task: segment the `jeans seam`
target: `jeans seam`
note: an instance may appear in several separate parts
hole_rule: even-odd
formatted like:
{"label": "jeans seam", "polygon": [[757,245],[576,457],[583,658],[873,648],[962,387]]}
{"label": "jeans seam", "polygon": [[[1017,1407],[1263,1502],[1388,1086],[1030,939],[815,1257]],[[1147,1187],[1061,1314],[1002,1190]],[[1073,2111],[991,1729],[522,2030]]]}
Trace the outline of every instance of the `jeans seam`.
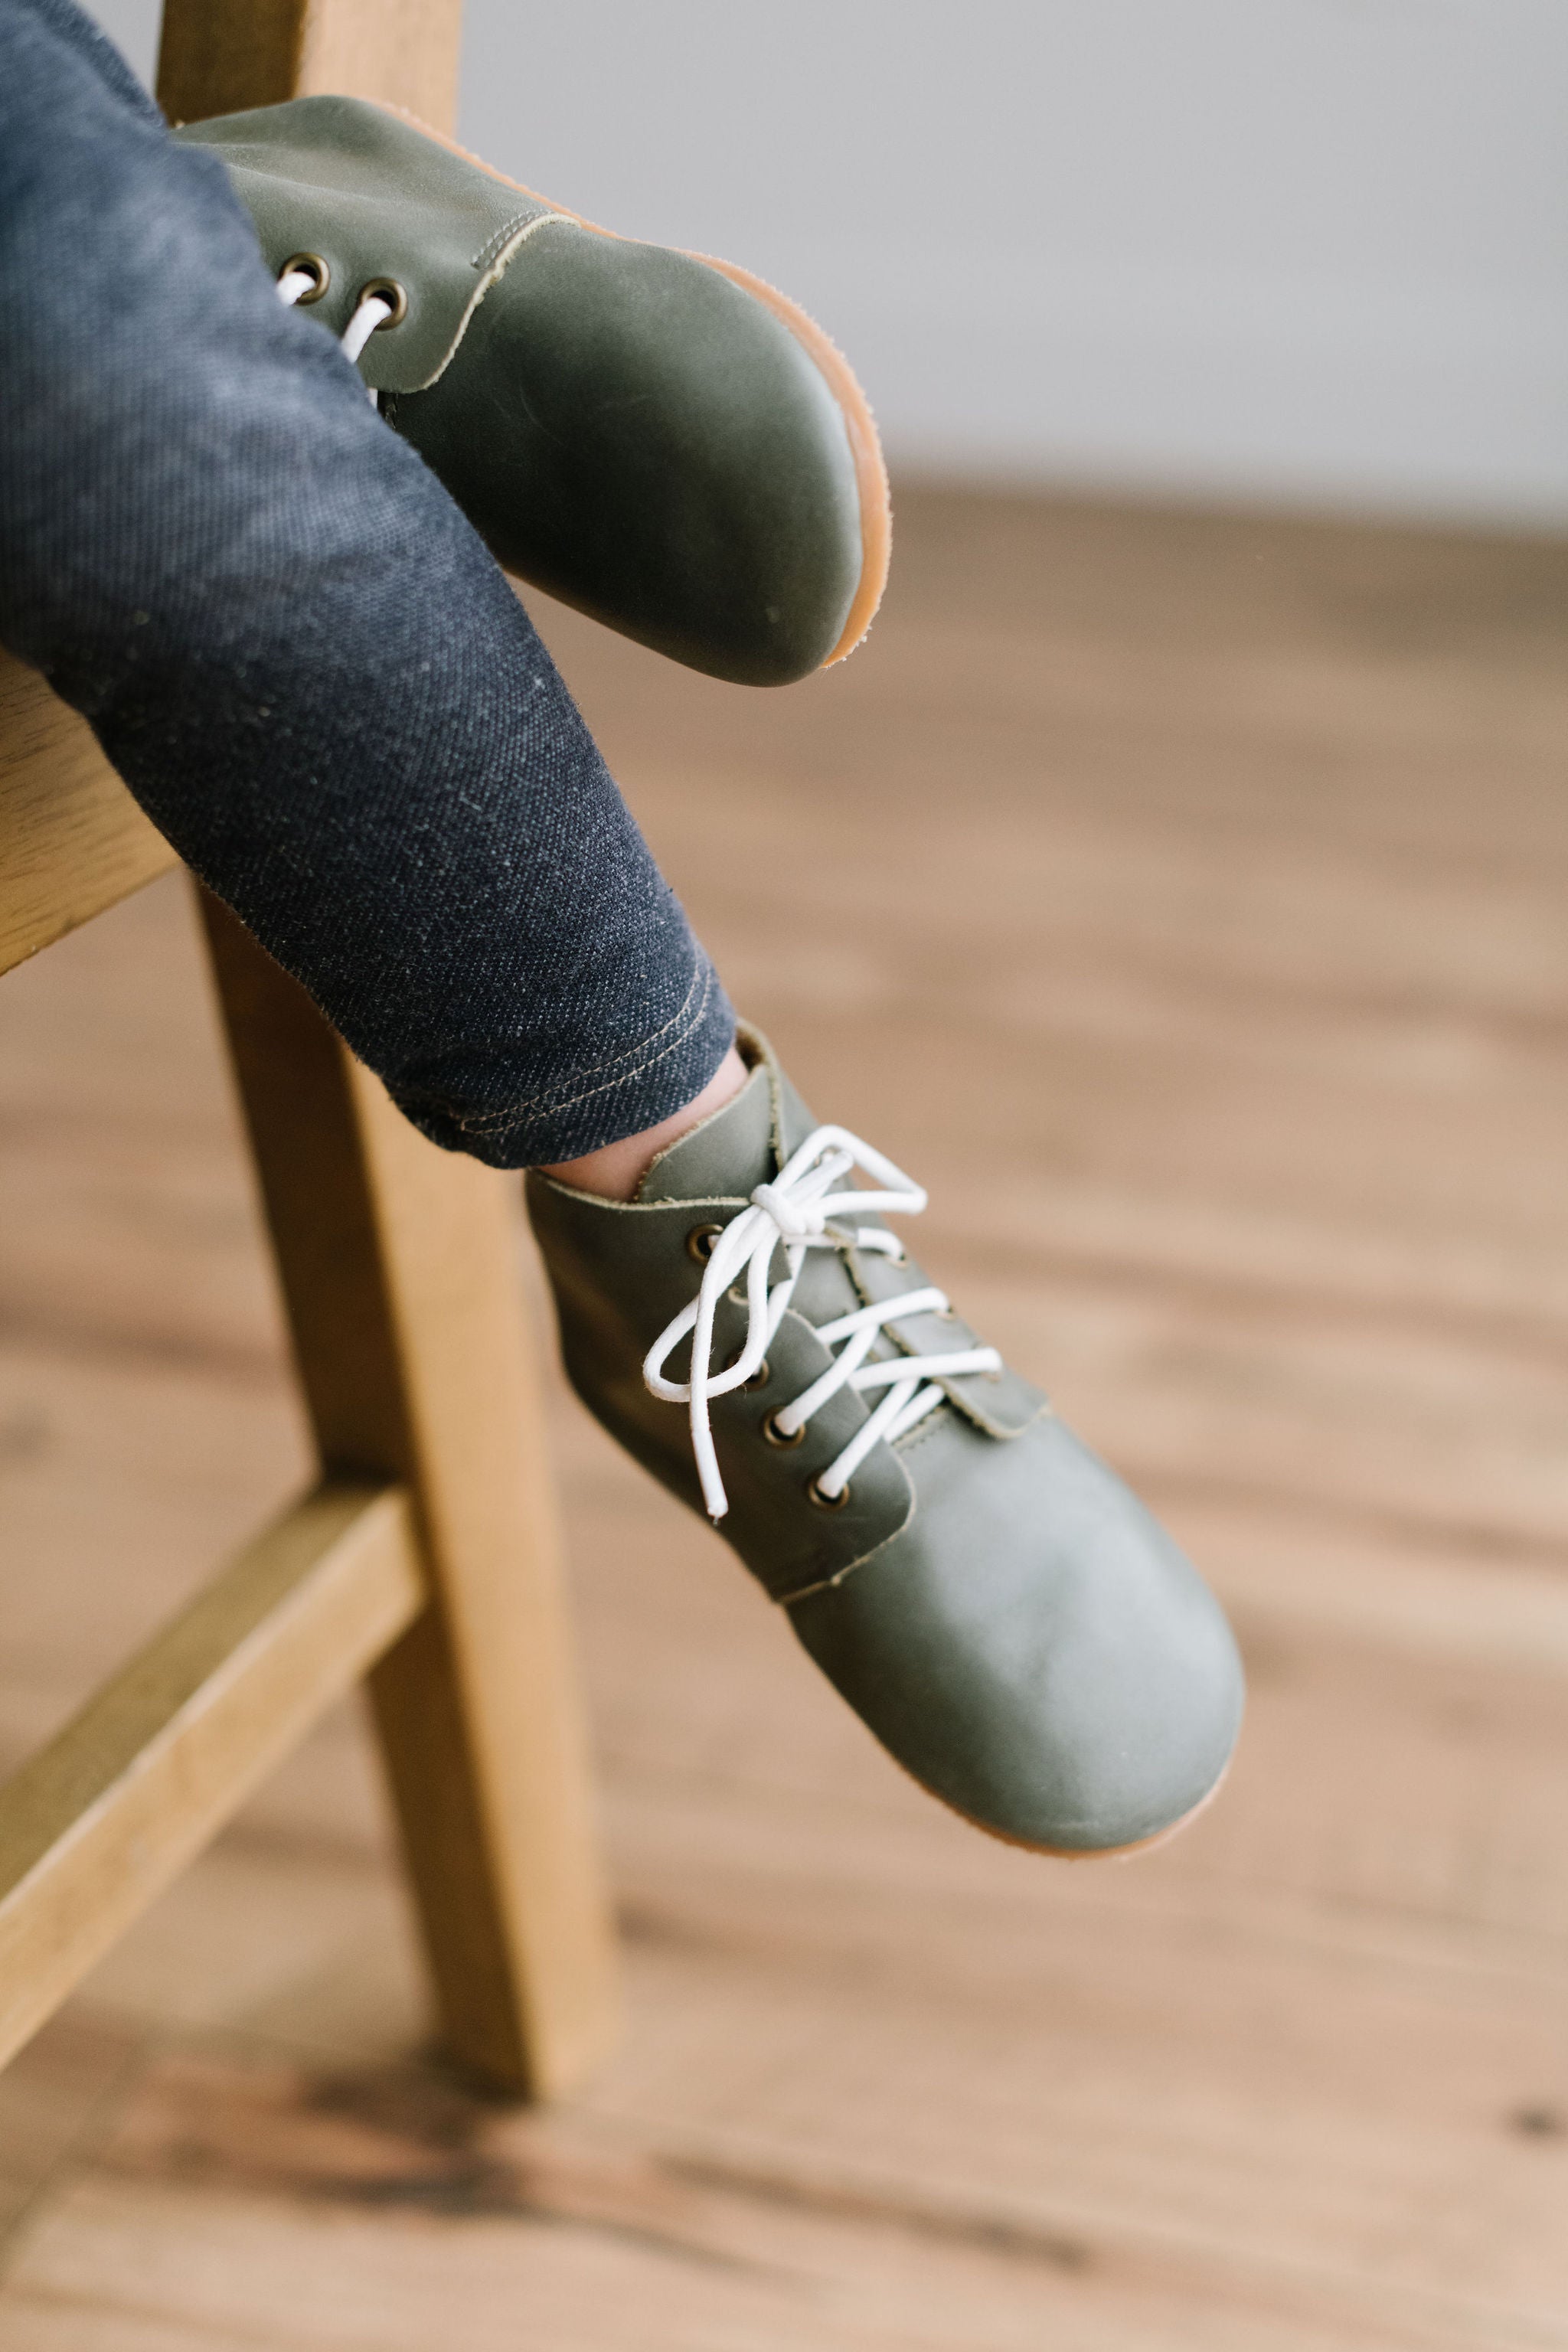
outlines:
{"label": "jeans seam", "polygon": [[[704,980],[704,1002],[711,983],[712,967],[693,941],[693,971],[681,1006],[663,1025],[635,1045],[605,1061],[590,1064],[557,1084],[508,1106],[504,1110],[477,1114],[471,1123],[477,1132],[488,1123],[508,1125],[531,1110],[552,1108],[562,1087],[578,1083],[582,1078],[615,1071],[638,1055],[645,1058],[624,1076],[634,1076],[648,1064],[647,1049],[672,1029],[679,1033],[673,1043],[679,1043],[684,1029],[701,1015],[702,1003],[688,1021],[688,1013],[700,981]],[[606,1087],[622,1081],[612,1077],[605,1078]],[[586,1096],[576,1096],[572,1100],[585,1099]],[[605,1088],[589,1089],[590,1094]]]}
{"label": "jeans seam", "polygon": [[[700,1024],[717,982],[713,969],[704,957],[700,971],[694,974],[685,1003],[678,1013],[647,1038],[616,1059],[623,1064],[632,1055],[641,1055],[629,1068],[616,1069],[616,1063],[597,1066],[616,1072],[595,1085],[564,1098],[548,1089],[502,1111],[491,1111],[473,1116],[453,1115],[454,1124],[461,1133],[492,1138],[525,1122],[530,1112],[541,1118],[556,1116],[600,1095],[628,1085],[677,1050]],[[647,1050],[673,1027],[677,1032],[656,1054]],[[702,986],[695,1007],[686,1018],[700,977]]]}

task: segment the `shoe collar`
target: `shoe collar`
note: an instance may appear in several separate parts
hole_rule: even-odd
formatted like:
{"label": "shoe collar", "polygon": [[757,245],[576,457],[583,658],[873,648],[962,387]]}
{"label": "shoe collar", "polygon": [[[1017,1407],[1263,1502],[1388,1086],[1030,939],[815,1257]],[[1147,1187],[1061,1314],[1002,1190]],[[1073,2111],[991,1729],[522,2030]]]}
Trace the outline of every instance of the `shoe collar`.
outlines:
{"label": "shoe collar", "polygon": [[647,1206],[697,1200],[746,1202],[756,1185],[772,1180],[816,1123],[785,1077],[765,1036],[743,1024],[737,1031],[737,1046],[752,1073],[741,1092],[666,1149],[650,1165],[634,1196],[635,1204]]}

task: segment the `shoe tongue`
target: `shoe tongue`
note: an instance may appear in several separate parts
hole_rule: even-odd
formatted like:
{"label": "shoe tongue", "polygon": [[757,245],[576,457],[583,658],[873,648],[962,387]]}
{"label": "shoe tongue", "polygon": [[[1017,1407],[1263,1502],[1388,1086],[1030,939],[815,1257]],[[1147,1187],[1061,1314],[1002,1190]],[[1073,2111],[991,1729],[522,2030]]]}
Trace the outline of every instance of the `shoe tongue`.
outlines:
{"label": "shoe tongue", "polygon": [[635,1198],[639,1204],[719,1198],[747,1198],[755,1185],[770,1180],[778,1171],[773,1150],[773,1105],[767,1067],[759,1064],[740,1093],[724,1108],[673,1144],[652,1163]]}

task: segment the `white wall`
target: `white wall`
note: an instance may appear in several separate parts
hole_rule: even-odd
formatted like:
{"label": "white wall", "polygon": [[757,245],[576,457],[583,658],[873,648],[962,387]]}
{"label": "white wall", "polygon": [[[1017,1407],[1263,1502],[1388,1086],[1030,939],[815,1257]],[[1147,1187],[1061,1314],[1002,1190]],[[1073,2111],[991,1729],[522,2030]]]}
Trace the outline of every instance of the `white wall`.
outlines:
{"label": "white wall", "polygon": [[[1557,523],[1568,520],[1568,0],[468,0],[462,135],[500,166],[612,226],[741,259],[805,301],[842,342],[867,384],[897,460],[947,470]],[[150,54],[153,0],[104,0],[99,14]]]}

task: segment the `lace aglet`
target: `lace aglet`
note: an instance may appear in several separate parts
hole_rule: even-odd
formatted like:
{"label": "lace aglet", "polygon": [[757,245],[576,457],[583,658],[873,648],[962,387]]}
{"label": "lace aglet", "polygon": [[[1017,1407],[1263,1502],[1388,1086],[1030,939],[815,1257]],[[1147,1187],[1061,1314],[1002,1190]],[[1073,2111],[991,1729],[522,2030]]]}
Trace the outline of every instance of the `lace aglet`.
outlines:
{"label": "lace aglet", "polygon": [[716,1524],[728,1513],[728,1498],[719,1470],[709,1431],[704,1425],[700,1432],[694,1431],[694,1448],[705,1509],[710,1519]]}

